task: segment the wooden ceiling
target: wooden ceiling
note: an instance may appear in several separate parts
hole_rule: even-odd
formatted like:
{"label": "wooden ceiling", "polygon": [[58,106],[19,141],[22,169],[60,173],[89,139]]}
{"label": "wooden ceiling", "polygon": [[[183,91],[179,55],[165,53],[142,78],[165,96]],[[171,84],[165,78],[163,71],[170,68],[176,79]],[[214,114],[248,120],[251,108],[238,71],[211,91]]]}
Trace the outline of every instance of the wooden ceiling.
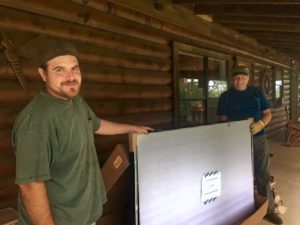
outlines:
{"label": "wooden ceiling", "polygon": [[181,5],[193,10],[196,15],[208,15],[212,20],[212,21],[223,25],[246,35],[255,39],[260,43],[278,50],[300,61],[300,0],[173,0],[173,3]]}

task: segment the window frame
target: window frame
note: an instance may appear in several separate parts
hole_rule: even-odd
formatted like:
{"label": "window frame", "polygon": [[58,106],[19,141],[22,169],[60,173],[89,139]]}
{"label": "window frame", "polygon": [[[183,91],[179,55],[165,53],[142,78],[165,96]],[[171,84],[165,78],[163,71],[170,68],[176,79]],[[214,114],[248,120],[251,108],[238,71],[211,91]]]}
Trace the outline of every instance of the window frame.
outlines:
{"label": "window frame", "polygon": [[[179,55],[182,54],[194,56],[198,56],[203,57],[204,61],[204,74],[205,72],[204,83],[206,84],[204,88],[204,95],[207,103],[208,97],[208,86],[207,73],[208,57],[222,60],[226,60],[227,64],[226,73],[226,80],[228,84],[227,87],[229,87],[229,72],[230,66],[232,62],[232,58],[230,55],[210,50],[174,41],[172,42],[173,52],[173,99],[174,127],[179,129],[179,110],[180,106],[179,105],[180,101],[179,84],[179,76],[178,72],[179,62]],[[207,110],[207,104],[206,103],[205,106]]]}
{"label": "window frame", "polygon": [[[278,66],[273,66],[272,70],[273,74],[273,93],[272,99],[273,105],[274,108],[281,107],[283,102],[284,93],[283,89],[284,77],[284,69]],[[280,96],[278,97],[276,97],[276,87],[277,75],[279,72],[281,77],[281,81]]]}

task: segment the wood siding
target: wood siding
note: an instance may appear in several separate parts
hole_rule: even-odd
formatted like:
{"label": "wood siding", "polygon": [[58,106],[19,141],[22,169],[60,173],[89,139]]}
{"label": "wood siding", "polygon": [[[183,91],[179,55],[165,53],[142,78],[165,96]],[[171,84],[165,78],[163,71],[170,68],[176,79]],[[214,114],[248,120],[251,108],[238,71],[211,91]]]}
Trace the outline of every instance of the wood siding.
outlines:
{"label": "wood siding", "polygon": [[[0,40],[6,37],[12,41],[21,71],[30,92],[25,92],[6,54],[7,49],[0,45],[0,208],[16,205],[17,188],[14,184],[15,160],[11,144],[11,135],[13,124],[20,111],[30,100],[34,94],[42,88],[43,84],[36,71],[36,62],[37,52],[44,35],[65,39],[75,44],[79,51],[79,55],[83,77],[82,94],[98,116],[112,121],[128,123],[148,125],[158,129],[167,129],[172,128],[174,123],[173,100],[172,42],[175,41],[218,52],[232,56],[231,65],[237,55],[253,60],[255,64],[255,71],[254,84],[260,86],[259,80],[265,70],[272,71],[272,66],[276,65],[285,68],[284,83],[284,99],[288,106],[290,101],[289,68],[290,59],[284,55],[260,45],[255,41],[221,26],[210,24],[196,17],[186,13],[183,9],[172,8],[169,4],[164,13],[157,12],[149,2],[136,1],[136,11],[132,3],[128,3],[128,7],[121,1],[83,1],[79,0],[65,1],[58,0],[46,1],[29,0],[25,1],[17,0],[13,1],[5,0],[0,2]],[[109,201],[105,206],[104,215],[118,211],[128,204],[125,197],[128,192],[126,179],[131,173],[125,172],[125,177],[109,195]],[[117,135],[109,137],[96,137],[96,144],[101,166],[115,145],[119,143],[128,144],[127,135]],[[281,110],[275,109],[272,124],[268,128],[268,132],[274,131],[279,134],[284,130],[283,115]],[[266,57],[267,53],[273,57]],[[272,102],[271,94],[268,98]]]}

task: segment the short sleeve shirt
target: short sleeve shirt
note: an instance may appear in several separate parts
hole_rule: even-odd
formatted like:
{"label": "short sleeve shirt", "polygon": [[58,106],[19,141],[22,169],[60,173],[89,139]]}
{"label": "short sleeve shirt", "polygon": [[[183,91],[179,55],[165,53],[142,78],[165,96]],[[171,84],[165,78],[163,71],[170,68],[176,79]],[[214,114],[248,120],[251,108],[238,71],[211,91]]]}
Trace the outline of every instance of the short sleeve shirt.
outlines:
{"label": "short sleeve shirt", "polygon": [[[14,149],[16,156],[16,184],[22,184],[37,181],[44,181],[47,190],[51,212],[57,225],[63,225],[67,224],[78,225],[90,224],[98,219],[102,213],[102,205],[106,200],[106,195],[101,174],[94,142],[94,133],[99,127],[100,121],[92,111],[82,97],[79,96],[69,100],[58,99],[41,91],[34,98],[19,115],[14,126],[12,139]],[[19,199],[20,225],[30,225],[32,224],[20,198]]]}
{"label": "short sleeve shirt", "polygon": [[[235,90],[234,88],[230,88],[221,95],[218,104],[217,115],[222,116],[227,116],[229,121],[233,121],[244,120],[250,118],[254,118],[254,121],[257,121],[263,118],[263,111],[270,108],[270,105],[266,98],[261,91],[256,88],[252,87],[248,87],[246,90],[242,91]],[[261,135],[265,132],[263,130],[255,135],[257,136]]]}

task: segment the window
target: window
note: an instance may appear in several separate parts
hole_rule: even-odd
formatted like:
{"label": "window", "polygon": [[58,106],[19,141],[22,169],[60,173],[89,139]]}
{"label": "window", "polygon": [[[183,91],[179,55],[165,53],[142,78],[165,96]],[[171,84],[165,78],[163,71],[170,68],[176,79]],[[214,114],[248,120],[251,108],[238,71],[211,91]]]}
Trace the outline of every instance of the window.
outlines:
{"label": "window", "polygon": [[181,127],[190,126],[204,123],[204,90],[203,86],[204,78],[204,66],[203,62],[204,58],[202,56],[198,56],[189,54],[179,53],[179,67],[178,65],[179,74],[178,80],[179,86],[179,123]]}
{"label": "window", "polygon": [[274,92],[273,96],[274,100],[274,107],[280,107],[282,105],[283,91],[283,70],[281,68],[275,67],[274,70]]}
{"label": "window", "polygon": [[208,91],[209,97],[219,97],[223,91],[227,90],[227,81],[215,80],[209,80],[208,85]]}
{"label": "window", "polygon": [[208,97],[218,97],[222,94],[221,93],[227,90],[227,83],[226,79],[227,69],[227,64],[226,60],[222,60],[208,57],[208,79],[209,77],[208,84]]}
{"label": "window", "polygon": [[218,122],[216,115],[217,104],[219,96],[227,89],[227,84],[228,64],[230,57],[226,55],[184,44],[174,42],[174,64],[174,105],[175,127],[184,127],[205,124]]}

